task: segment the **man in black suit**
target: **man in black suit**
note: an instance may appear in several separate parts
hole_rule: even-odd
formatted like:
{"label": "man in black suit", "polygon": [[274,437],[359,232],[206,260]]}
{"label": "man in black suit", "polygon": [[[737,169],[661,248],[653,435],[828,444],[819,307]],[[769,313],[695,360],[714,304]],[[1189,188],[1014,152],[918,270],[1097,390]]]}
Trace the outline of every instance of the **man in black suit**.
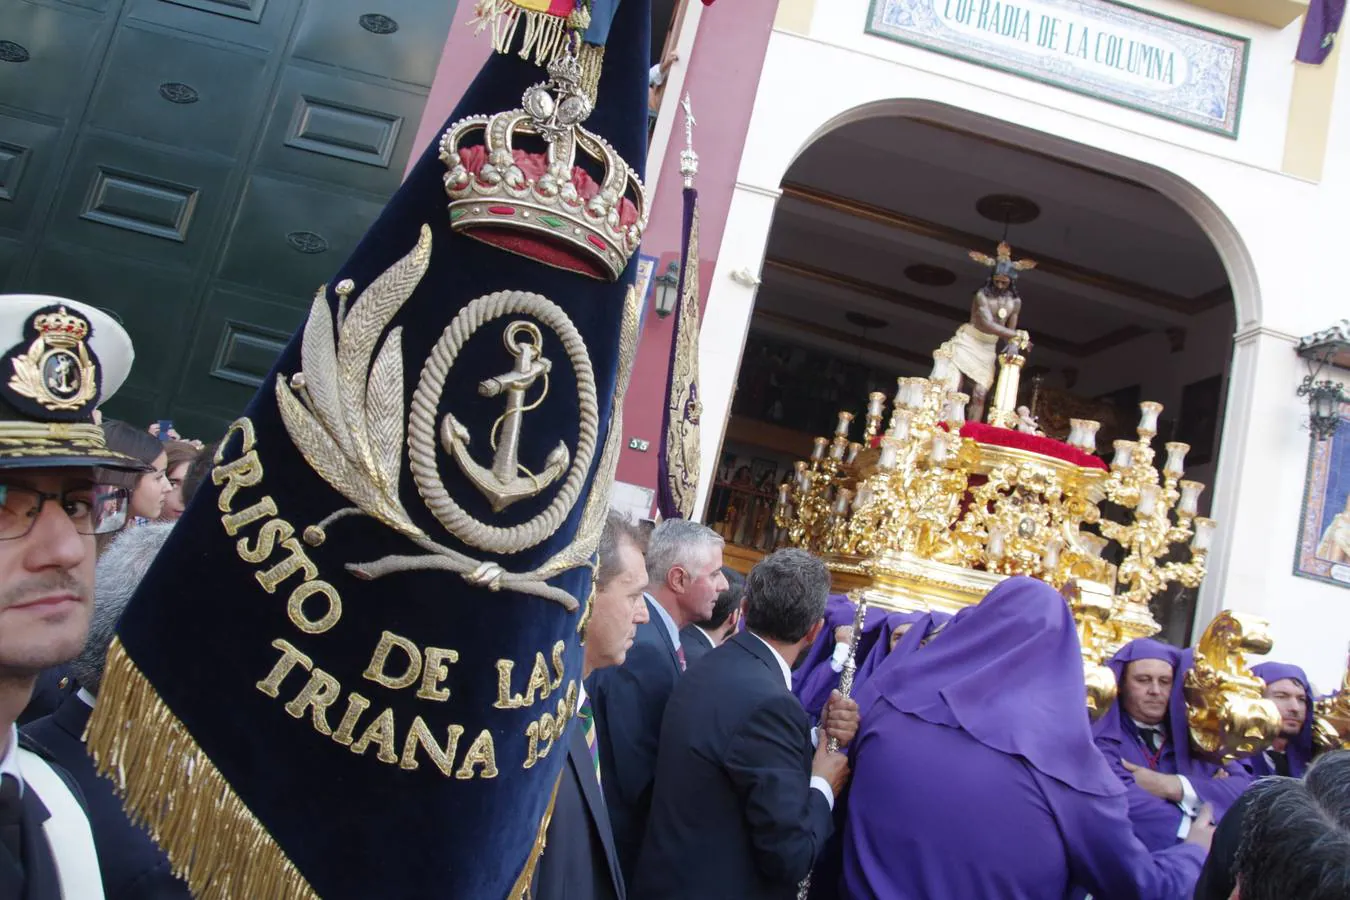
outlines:
{"label": "man in black suit", "polygon": [[825,706],[825,730],[813,751],[811,722],[790,690],[790,665],[820,632],[830,581],[822,561],[799,549],[777,551],[756,565],[747,579],[745,603],[746,630],[709,655],[677,683],[665,711],[651,814],[632,892],[643,900],[732,897],[738,900],[790,900],[816,860],[832,830],[832,805],[849,774],[845,755],[827,750],[829,736],[845,745],[858,730],[857,705],[836,695]]}
{"label": "man in black suit", "polygon": [[723,566],[722,572],[729,586],[719,594],[711,615],[707,620],[693,622],[680,630],[681,645],[685,651],[687,665],[692,665],[709,651],[719,646],[735,633],[740,621],[740,610],[744,589],[744,577],[733,569]]}
{"label": "man in black suit", "polygon": [[[540,900],[625,900],[626,894],[599,775],[595,716],[583,685],[578,704],[577,726],[568,729],[567,756],[536,877],[532,898]],[[636,628],[649,620],[644,596],[647,574],[640,544],[644,536],[620,514],[611,511],[599,545],[595,592],[584,639],[583,680],[598,669],[622,664],[634,640]]]}
{"label": "man in black suit", "polygon": [[108,650],[119,618],[173,527],[172,523],[152,523],[135,527],[119,534],[99,558],[96,570],[94,609],[85,648],[69,665],[79,689],[65,697],[53,713],[24,726],[23,734],[69,772],[86,799],[98,860],[105,900],[192,900],[186,884],[173,876],[168,858],[145,832],[129,820],[111,782],[98,775],[82,739],[101,685]]}
{"label": "man in black suit", "polygon": [[693,621],[708,619],[719,593],[728,586],[721,572],[723,539],[708,527],[688,520],[667,519],[654,529],[647,544],[646,565],[649,582],[645,601],[650,621],[641,624],[623,665],[595,671],[586,686],[595,710],[604,794],[614,831],[616,847],[625,878],[631,883],[649,812],[662,717],[669,694],[687,665],[679,630]]}

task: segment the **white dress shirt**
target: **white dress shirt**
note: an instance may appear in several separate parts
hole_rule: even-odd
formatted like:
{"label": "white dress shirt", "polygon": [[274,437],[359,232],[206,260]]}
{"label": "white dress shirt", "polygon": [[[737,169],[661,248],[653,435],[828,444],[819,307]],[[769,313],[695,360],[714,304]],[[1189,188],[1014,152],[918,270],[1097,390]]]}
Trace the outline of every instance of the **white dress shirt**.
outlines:
{"label": "white dress shirt", "polygon": [[[776,649],[762,638],[752,632],[748,632],[770,650],[782,673],[785,685],[790,692],[791,689],[791,670],[787,662]],[[819,790],[826,798],[831,810],[833,809],[834,795],[832,787],[826,779],[818,775],[813,775],[810,780],[810,787]],[[817,738],[816,729],[812,728],[812,743],[816,743]]]}

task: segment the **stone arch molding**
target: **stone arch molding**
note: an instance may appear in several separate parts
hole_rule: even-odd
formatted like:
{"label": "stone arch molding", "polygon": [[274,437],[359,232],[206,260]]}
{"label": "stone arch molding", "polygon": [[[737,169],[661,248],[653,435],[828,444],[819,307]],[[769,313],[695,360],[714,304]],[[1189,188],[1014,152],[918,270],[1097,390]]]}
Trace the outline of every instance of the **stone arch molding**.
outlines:
{"label": "stone arch molding", "polygon": [[[774,188],[781,184],[794,163],[808,148],[843,126],[870,119],[900,117],[928,120],[973,133],[982,134],[1053,157],[1129,179],[1150,187],[1179,206],[1200,226],[1213,245],[1226,270],[1233,295],[1237,331],[1242,332],[1262,322],[1259,283],[1253,261],[1234,223],[1205,192],[1183,177],[1157,165],[1116,151],[1082,143],[1074,138],[1051,134],[950,104],[923,98],[888,98],[836,110],[819,110],[828,117],[814,127],[799,119],[803,134],[791,152],[770,160],[756,173],[760,179],[770,175]],[[1183,154],[1193,152],[1171,147],[1173,151]],[[786,140],[783,144],[794,147],[793,140]]]}

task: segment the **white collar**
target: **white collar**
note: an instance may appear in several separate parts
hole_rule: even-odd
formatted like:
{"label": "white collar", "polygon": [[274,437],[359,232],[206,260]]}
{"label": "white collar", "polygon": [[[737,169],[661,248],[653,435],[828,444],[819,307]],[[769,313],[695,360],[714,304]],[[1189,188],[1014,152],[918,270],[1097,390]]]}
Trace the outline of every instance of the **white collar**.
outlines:
{"label": "white collar", "polygon": [[16,725],[10,725],[8,740],[4,754],[0,759],[0,775],[11,775],[18,779],[21,793],[24,783],[19,761],[18,731]]}
{"label": "white collar", "polygon": [[711,647],[715,649],[719,646],[719,641],[714,637],[713,633],[708,631],[708,630],[696,625],[695,627],[706,637]]}
{"label": "white collar", "polygon": [[90,708],[94,708],[96,703],[96,697],[82,687],[76,691],[76,696]]}
{"label": "white collar", "polygon": [[761,637],[753,632],[748,632],[770,650],[781,671],[786,687],[791,691],[791,670],[788,664],[782,655],[771,645]]}

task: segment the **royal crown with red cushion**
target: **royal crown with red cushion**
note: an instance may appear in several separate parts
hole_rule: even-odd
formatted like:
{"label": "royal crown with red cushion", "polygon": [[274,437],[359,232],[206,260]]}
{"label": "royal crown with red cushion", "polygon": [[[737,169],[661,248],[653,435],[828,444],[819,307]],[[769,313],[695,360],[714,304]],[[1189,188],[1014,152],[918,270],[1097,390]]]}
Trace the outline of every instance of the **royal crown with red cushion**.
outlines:
{"label": "royal crown with red cushion", "polygon": [[[617,281],[640,244],[647,222],[646,191],[639,177],[606,140],[580,126],[591,112],[591,103],[579,86],[579,73],[573,60],[562,59],[549,66],[550,81],[532,86],[524,95],[522,108],[493,115],[464,118],[447,128],[440,142],[440,160],[449,168],[444,180],[453,230],[548,265],[607,281]],[[539,145],[539,153],[516,145],[528,142]],[[584,155],[578,166],[578,151]]]}

